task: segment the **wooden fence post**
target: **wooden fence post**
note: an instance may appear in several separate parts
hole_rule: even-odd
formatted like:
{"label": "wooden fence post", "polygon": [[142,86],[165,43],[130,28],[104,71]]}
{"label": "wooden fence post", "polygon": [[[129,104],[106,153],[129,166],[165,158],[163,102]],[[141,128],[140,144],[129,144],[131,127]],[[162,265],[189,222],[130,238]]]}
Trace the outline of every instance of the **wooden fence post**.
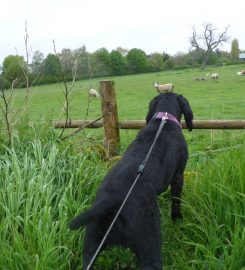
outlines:
{"label": "wooden fence post", "polygon": [[118,123],[117,105],[116,100],[116,96],[114,86],[114,81],[110,81],[104,80],[99,82],[100,83],[101,105],[103,117],[103,123],[105,135],[105,145],[108,151],[109,155],[114,155],[118,154],[118,151],[120,147],[120,139]]}

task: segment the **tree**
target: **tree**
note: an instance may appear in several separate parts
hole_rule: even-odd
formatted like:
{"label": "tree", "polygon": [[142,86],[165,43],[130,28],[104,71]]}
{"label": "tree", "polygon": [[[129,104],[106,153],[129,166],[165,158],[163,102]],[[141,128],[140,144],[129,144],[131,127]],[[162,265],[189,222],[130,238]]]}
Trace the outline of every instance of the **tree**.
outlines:
{"label": "tree", "polygon": [[13,81],[17,79],[18,79],[19,84],[24,83],[24,72],[26,68],[26,64],[23,57],[18,55],[10,55],[6,57],[3,62],[3,68],[2,77],[5,87],[7,88],[11,86]]}
{"label": "tree", "polygon": [[44,61],[44,54],[39,51],[35,51],[33,54],[31,67],[32,71],[32,73],[36,74],[40,72],[42,65]]}
{"label": "tree", "polygon": [[149,71],[159,71],[163,69],[163,55],[160,53],[154,52],[156,53],[153,53],[149,55],[148,56],[148,61]]}
{"label": "tree", "polygon": [[109,51],[105,48],[100,48],[91,55],[90,60],[91,67],[95,76],[106,76],[110,75],[110,55]]}
{"label": "tree", "polygon": [[128,52],[128,49],[124,48],[123,48],[119,46],[120,47],[118,47],[115,49],[123,55],[121,56],[126,56]]}
{"label": "tree", "polygon": [[235,39],[232,41],[231,48],[231,56],[232,60],[239,60],[239,44],[237,39]]}
{"label": "tree", "polygon": [[162,61],[164,62],[170,58],[170,55],[165,52],[163,52],[162,57]]}
{"label": "tree", "polygon": [[138,73],[145,72],[147,68],[147,57],[146,53],[142,50],[140,49],[134,48],[130,50],[127,55],[127,59],[129,67],[129,70],[133,73]]}
{"label": "tree", "polygon": [[62,70],[63,71],[65,75],[71,75],[74,64],[74,58],[73,54],[71,50],[67,48],[64,48],[58,56],[61,64]]}
{"label": "tree", "polygon": [[89,53],[88,53],[85,45],[83,45],[83,46],[73,51],[74,56],[77,64],[77,72],[78,78],[82,78],[89,77]]}
{"label": "tree", "polygon": [[61,76],[61,71],[59,63],[59,60],[57,56],[53,54],[48,54],[44,61],[43,68],[42,67],[43,75],[44,75],[41,79],[41,83],[49,83],[58,82]]}
{"label": "tree", "polygon": [[204,50],[205,52],[204,57],[202,63],[202,68],[204,69],[212,53],[218,46],[223,44],[224,42],[228,42],[230,38],[227,34],[227,33],[229,26],[226,27],[223,32],[219,33],[216,33],[217,29],[214,27],[212,23],[204,23],[203,26],[203,31],[201,34],[197,34],[196,28],[193,25],[193,31],[192,36],[190,39],[191,47],[198,51],[200,50]]}
{"label": "tree", "polygon": [[117,50],[112,50],[110,54],[110,65],[113,75],[122,75],[124,71],[125,67],[125,60],[121,53]]}

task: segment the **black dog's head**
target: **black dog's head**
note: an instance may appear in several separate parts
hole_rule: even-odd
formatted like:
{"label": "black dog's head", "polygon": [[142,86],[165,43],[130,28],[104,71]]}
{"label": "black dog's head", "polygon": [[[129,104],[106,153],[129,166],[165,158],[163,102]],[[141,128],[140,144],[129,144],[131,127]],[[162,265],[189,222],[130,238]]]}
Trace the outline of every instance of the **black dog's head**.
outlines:
{"label": "black dog's head", "polygon": [[193,122],[192,124],[193,117],[193,113],[191,108],[187,99],[182,96],[175,93],[162,93],[157,96],[151,101],[149,105],[149,109],[148,113],[146,117],[146,122],[148,123],[157,111],[158,112],[167,112],[173,115],[180,121],[182,114],[183,114],[185,119],[186,125],[190,132],[193,128]]}

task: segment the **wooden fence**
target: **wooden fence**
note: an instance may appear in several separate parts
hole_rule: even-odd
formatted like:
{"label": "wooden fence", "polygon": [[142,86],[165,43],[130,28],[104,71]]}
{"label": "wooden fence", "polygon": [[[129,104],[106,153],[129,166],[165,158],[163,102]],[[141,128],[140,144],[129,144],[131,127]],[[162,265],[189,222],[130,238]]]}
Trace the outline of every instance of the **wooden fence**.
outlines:
{"label": "wooden fence", "polygon": [[[103,117],[102,119],[103,121],[81,120],[72,120],[67,123],[64,121],[54,121],[54,128],[79,128],[83,127],[92,128],[99,128],[104,127],[105,137],[105,145],[110,155],[116,154],[120,146],[120,140],[119,129],[140,129],[144,127],[146,123],[145,120],[119,121],[118,120],[117,106],[115,90],[114,83],[113,81],[100,81],[101,108]],[[245,129],[245,120],[193,120],[193,128],[196,129]],[[186,128],[185,122],[181,121],[182,128]]]}

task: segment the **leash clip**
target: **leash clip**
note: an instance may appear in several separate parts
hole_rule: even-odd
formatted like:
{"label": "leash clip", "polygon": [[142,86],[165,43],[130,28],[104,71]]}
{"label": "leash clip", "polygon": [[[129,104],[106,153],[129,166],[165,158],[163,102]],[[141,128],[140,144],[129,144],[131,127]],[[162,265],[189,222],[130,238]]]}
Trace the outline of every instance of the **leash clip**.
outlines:
{"label": "leash clip", "polygon": [[166,112],[165,111],[165,115],[162,116],[162,121],[165,121],[165,123],[167,119],[168,121],[168,115],[167,117],[168,113]]}

